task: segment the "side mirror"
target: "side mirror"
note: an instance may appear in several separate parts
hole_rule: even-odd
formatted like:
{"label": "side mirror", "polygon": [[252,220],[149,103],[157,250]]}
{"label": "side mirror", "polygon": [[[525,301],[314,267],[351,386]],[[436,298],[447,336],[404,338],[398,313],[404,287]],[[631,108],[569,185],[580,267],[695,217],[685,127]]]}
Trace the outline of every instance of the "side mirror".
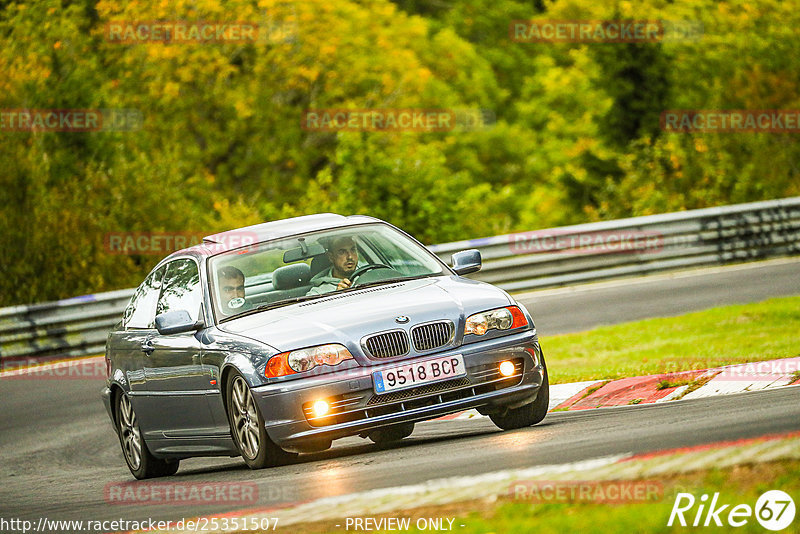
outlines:
{"label": "side mirror", "polygon": [[454,253],[451,257],[451,261],[452,269],[459,275],[463,275],[479,271],[482,265],[481,252],[476,249],[471,249],[469,250],[461,251]]}
{"label": "side mirror", "polygon": [[203,320],[193,321],[188,311],[184,310],[169,311],[155,316],[155,325],[160,335],[168,335],[196,331],[204,326]]}

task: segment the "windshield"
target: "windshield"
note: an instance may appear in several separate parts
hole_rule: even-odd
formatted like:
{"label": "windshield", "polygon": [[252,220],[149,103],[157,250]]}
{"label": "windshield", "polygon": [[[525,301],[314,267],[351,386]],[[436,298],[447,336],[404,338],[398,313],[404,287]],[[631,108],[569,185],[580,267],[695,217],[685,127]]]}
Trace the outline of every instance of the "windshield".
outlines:
{"label": "windshield", "polygon": [[442,262],[425,248],[390,226],[378,223],[317,232],[260,243],[214,256],[208,261],[211,294],[217,319],[224,320],[254,310],[280,306],[303,300],[315,298],[337,291],[348,291],[360,287],[401,280],[442,274],[447,271]]}

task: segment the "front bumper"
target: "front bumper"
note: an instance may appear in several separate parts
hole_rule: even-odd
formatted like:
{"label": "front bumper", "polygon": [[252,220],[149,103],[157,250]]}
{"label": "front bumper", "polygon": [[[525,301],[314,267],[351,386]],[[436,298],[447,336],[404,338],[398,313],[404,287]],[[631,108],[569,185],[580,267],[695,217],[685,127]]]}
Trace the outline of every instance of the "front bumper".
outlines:
{"label": "front bumper", "polygon": [[[535,332],[530,331],[465,345],[452,349],[402,361],[352,369],[345,372],[256,387],[252,391],[264,417],[267,432],[272,440],[283,449],[300,452],[324,448],[331,440],[362,433],[380,427],[403,422],[422,421],[472,408],[487,412],[520,406],[535,400],[544,377],[543,359]],[[402,364],[458,354],[462,354],[468,376],[424,385],[412,389],[378,395],[373,391],[372,373]],[[331,404],[331,413],[322,418],[314,418],[308,411],[308,405],[322,398]],[[515,373],[507,378],[500,375],[496,367],[505,359],[515,363]]]}

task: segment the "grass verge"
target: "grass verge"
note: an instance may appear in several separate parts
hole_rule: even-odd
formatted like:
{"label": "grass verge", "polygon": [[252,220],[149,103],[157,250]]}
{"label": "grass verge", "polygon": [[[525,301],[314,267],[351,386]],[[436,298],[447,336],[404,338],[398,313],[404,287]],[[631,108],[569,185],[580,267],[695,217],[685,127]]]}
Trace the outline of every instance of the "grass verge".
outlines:
{"label": "grass verge", "polygon": [[771,299],[753,304],[720,307],[669,318],[659,318],[596,328],[586,332],[543,337],[541,341],[552,383],[564,383],[588,380],[610,380],[628,377],[708,368],[731,364],[800,356],[800,345],[796,334],[800,331],[800,296]]}
{"label": "grass verge", "polygon": [[[759,496],[769,490],[779,489],[794,497],[796,503],[800,494],[800,460],[783,460],[750,465],[738,465],[732,468],[704,470],[682,475],[671,475],[658,480],[663,486],[663,497],[650,502],[616,504],[588,502],[557,502],[535,503],[503,496],[495,501],[476,500],[441,506],[420,508],[389,514],[376,514],[373,518],[410,518],[412,527],[419,518],[435,518],[454,519],[451,530],[460,534],[513,533],[559,534],[569,532],[601,533],[606,534],[638,532],[659,533],[687,532],[697,530],[720,532],[735,530],[740,533],[768,533],[752,515],[743,527],[733,529],[726,524],[727,514],[736,505],[745,504],[753,508]],[[701,497],[704,493],[712,499],[715,492],[719,492],[717,506],[730,504],[719,516],[724,527],[702,527],[706,518],[707,506],[703,511],[699,527],[692,527]],[[690,492],[696,499],[695,507],[683,514],[689,525],[682,527],[677,522],[671,527],[666,527],[677,493]],[[313,534],[327,532],[345,532],[345,521],[292,524],[292,531],[301,534]],[[800,525],[800,516],[782,532],[797,532]],[[430,532],[412,528],[403,532]]]}

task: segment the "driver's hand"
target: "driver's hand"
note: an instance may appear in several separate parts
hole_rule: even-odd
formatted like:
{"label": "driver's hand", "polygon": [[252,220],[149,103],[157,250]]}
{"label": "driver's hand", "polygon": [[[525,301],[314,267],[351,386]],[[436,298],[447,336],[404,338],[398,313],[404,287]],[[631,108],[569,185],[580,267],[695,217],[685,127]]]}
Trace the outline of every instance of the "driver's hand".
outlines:
{"label": "driver's hand", "polygon": [[345,278],[341,280],[337,286],[337,290],[340,290],[348,288],[352,286],[352,282],[349,279]]}

